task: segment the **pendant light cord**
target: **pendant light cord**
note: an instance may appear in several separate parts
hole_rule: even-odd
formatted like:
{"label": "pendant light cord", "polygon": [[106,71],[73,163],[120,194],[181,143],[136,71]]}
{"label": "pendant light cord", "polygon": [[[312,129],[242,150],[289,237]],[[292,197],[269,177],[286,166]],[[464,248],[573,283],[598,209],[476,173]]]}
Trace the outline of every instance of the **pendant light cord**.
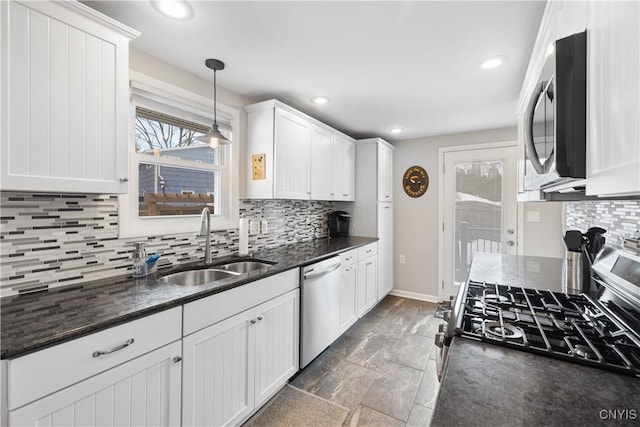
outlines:
{"label": "pendant light cord", "polygon": [[214,69],[214,124],[217,125],[217,111],[216,113],[217,105],[217,92],[216,75],[216,71],[218,71]]}

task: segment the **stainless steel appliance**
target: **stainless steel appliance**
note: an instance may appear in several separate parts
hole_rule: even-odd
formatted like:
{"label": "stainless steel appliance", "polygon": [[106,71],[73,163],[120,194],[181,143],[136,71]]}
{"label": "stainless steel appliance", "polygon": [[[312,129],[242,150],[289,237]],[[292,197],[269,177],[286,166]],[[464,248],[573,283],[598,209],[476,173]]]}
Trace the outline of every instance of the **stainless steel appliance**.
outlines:
{"label": "stainless steel appliance", "polygon": [[340,257],[337,256],[303,268],[301,282],[301,337],[300,368],[304,367],[313,360],[339,336],[340,322],[340,268],[341,264]]}
{"label": "stainless steel appliance", "polygon": [[586,233],[576,230],[568,230],[564,235],[565,255],[563,266],[563,276],[562,291],[572,294],[578,293],[584,293],[595,296],[599,287],[595,281],[591,279],[591,267],[598,253],[599,253],[605,242],[603,235],[607,231],[599,227],[591,227]]}
{"label": "stainless steel appliance", "polygon": [[562,292],[543,291],[505,284],[479,282],[471,280],[461,287],[451,307],[452,311],[448,324],[443,326],[436,337],[436,344],[439,348],[438,373],[440,378],[445,367],[448,348],[454,336],[485,342],[625,374],[640,377],[640,257],[634,254],[605,247],[598,256],[593,265],[593,278],[600,286],[597,298],[593,298],[586,294],[569,294]]}
{"label": "stainless steel appliance", "polygon": [[586,167],[586,31],[556,41],[553,52],[548,55],[537,84],[530,97],[526,113],[524,134],[525,144],[525,160],[524,183],[525,190],[560,191],[570,191],[583,189]]}

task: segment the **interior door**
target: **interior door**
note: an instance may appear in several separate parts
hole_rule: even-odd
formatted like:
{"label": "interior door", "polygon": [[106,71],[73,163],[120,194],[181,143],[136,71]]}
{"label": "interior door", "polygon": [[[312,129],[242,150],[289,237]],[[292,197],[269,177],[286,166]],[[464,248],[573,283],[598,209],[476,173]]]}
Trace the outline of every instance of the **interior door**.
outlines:
{"label": "interior door", "polygon": [[443,226],[441,231],[443,239],[441,297],[446,299],[451,295],[455,295],[460,285],[465,282],[473,255],[477,252],[516,254],[517,238],[517,209],[516,146],[447,151],[443,155]]}

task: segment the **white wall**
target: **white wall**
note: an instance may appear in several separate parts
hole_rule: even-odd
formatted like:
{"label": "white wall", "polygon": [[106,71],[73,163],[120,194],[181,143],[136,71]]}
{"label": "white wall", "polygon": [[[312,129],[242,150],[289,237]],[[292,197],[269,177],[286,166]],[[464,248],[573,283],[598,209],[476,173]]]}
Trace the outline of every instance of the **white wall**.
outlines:
{"label": "white wall", "polygon": [[[192,92],[198,94],[209,97],[213,100],[213,74],[210,80],[206,80],[186,71],[131,47],[130,52],[130,69],[134,70]],[[223,70],[217,76],[217,97],[219,102],[231,107],[239,108],[256,102],[251,99],[225,89],[224,86]],[[206,68],[203,60],[202,69]]]}
{"label": "white wall", "polygon": [[[402,292],[408,292],[418,296],[437,298],[438,292],[438,219],[439,201],[438,196],[439,176],[438,151],[440,147],[503,141],[516,141],[518,130],[514,127],[415,139],[395,143],[394,160],[394,184],[395,188],[394,207],[394,290]],[[562,257],[563,251],[560,237],[563,222],[562,203],[529,202],[525,204],[519,204],[519,209],[540,211],[541,223],[524,223],[523,242],[519,242],[523,255],[548,256]],[[402,176],[406,169],[414,164],[424,167],[429,175],[429,187],[424,196],[415,199],[407,196],[401,188]],[[405,264],[401,265],[398,261],[400,255],[405,255]]]}

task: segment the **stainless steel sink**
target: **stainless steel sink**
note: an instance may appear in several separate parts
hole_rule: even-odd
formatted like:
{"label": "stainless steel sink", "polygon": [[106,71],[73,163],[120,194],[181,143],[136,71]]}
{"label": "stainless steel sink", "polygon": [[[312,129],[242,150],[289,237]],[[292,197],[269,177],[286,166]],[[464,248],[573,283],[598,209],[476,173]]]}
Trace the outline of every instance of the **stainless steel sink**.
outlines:
{"label": "stainless steel sink", "polygon": [[227,271],[219,269],[202,269],[200,270],[192,270],[175,273],[159,278],[158,281],[171,284],[183,286],[195,286],[207,284],[230,277],[239,275],[240,273],[232,271]]}
{"label": "stainless steel sink", "polygon": [[271,263],[262,262],[260,261],[238,261],[219,266],[219,268],[226,271],[240,273],[240,274],[258,270],[264,269],[272,265]]}

